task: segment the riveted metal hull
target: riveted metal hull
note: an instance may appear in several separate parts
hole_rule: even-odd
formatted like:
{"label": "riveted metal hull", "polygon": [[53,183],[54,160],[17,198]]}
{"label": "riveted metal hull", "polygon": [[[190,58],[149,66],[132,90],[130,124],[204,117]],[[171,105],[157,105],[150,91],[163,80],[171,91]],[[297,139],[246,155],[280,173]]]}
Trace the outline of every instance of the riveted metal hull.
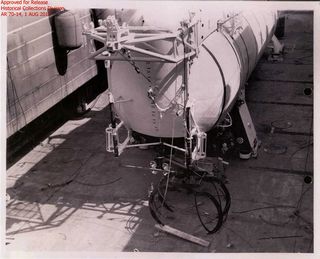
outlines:
{"label": "riveted metal hull", "polygon": [[[232,108],[241,87],[246,82],[274,33],[277,18],[276,11],[265,10],[258,12],[244,11],[236,13],[233,18],[227,18],[222,12],[220,15],[200,12],[201,26],[200,34],[201,40],[199,55],[193,61],[189,68],[189,79],[188,83],[189,95],[189,101],[193,118],[200,130],[205,132],[211,129]],[[112,63],[109,73],[111,91],[115,100],[115,110],[128,127],[140,133],[157,137],[183,137],[185,133],[183,118],[177,115],[177,106],[183,105],[183,98],[178,93],[182,83],[185,70],[185,66],[183,62],[176,64],[152,62],[135,62],[134,66],[128,62],[118,61]],[[161,26],[161,20],[147,15],[138,11],[131,13],[131,17],[127,19],[130,25],[136,25],[141,23],[154,25],[171,30],[178,28],[179,22],[184,18],[178,16],[166,22]],[[151,50],[155,49],[164,54],[170,54],[175,51],[169,41],[162,40],[149,43],[147,47]],[[147,92],[151,84],[156,90],[156,102],[158,107],[148,98]],[[208,34],[208,31],[213,31],[217,26],[218,19],[228,19],[221,29]],[[184,53],[183,44],[176,46],[177,53]],[[171,108],[166,110],[172,103],[176,104]],[[137,73],[135,67],[139,69],[141,73]],[[165,111],[159,111],[159,107]]]}

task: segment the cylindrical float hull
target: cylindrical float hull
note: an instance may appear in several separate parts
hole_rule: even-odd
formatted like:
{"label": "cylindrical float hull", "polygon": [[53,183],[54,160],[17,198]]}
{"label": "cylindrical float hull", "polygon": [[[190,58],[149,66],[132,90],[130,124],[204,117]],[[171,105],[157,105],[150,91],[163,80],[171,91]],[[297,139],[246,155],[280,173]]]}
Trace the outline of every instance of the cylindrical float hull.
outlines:
{"label": "cylindrical float hull", "polygon": [[[221,31],[216,31],[202,40],[198,57],[194,58],[190,66],[188,78],[189,102],[191,106],[191,113],[195,123],[201,131],[209,131],[232,107],[237,97],[240,87],[246,82],[274,32],[277,18],[275,11],[263,11],[259,12],[243,11],[236,15],[225,23]],[[137,62],[133,65],[127,62],[117,61],[112,63],[109,73],[110,88],[115,100],[115,110],[128,127],[137,132],[156,137],[183,137],[185,133],[183,118],[177,115],[178,110],[183,104],[183,96],[178,95],[183,81],[183,77],[185,70],[184,62],[177,64],[150,62]],[[132,17],[126,18],[130,25],[142,25],[139,23],[160,26],[164,15],[149,18],[145,13],[141,19],[141,13],[130,11]],[[165,54],[173,53],[172,43],[165,41],[151,42],[148,46],[143,45],[139,46]],[[202,28],[212,26],[212,19],[209,12],[201,17]],[[151,85],[155,90],[156,106],[148,96],[147,92]],[[172,26],[166,25],[171,29],[178,25],[184,17],[176,17],[171,20]],[[177,48],[179,54],[184,52],[183,47],[181,43]],[[141,72],[137,74],[136,67]],[[162,112],[158,109],[167,110]],[[223,20],[222,16],[217,18]]]}

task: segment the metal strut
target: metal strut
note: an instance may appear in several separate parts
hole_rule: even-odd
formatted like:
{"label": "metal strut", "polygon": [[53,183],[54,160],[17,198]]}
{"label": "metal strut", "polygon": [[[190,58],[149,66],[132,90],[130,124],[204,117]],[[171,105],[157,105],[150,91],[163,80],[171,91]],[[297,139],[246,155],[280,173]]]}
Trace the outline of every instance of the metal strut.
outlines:
{"label": "metal strut", "polygon": [[[116,157],[119,155],[118,148],[118,142],[116,128],[116,122],[114,114],[113,109],[114,102],[113,97],[110,93],[109,96],[109,107],[110,115],[112,130],[112,141],[113,151]],[[110,130],[109,131],[110,133]],[[110,151],[110,148],[109,149]]]}
{"label": "metal strut", "polygon": [[185,147],[186,150],[185,155],[185,161],[187,170],[189,170],[189,168],[191,164],[191,144],[192,144],[191,140],[192,138],[190,132],[190,107],[187,107],[186,110],[185,114],[186,126],[186,130]]}

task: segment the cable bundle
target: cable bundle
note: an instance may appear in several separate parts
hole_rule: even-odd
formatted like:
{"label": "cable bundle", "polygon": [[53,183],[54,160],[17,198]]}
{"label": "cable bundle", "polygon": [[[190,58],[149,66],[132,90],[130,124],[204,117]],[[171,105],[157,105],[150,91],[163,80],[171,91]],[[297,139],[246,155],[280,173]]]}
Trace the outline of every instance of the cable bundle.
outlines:
{"label": "cable bundle", "polygon": [[[174,212],[181,220],[181,215],[188,213],[192,213],[196,214],[199,221],[208,234],[212,234],[218,231],[226,220],[231,203],[230,193],[224,183],[218,178],[204,171],[199,172],[193,171],[188,171],[191,173],[182,174],[172,173],[170,177],[170,181],[167,181],[167,176],[162,177],[156,189],[154,189],[149,198],[149,205],[150,213],[157,223],[163,225],[167,224],[168,219],[175,218]],[[179,209],[180,204],[173,205],[173,200],[170,200],[170,192],[172,197],[177,197],[179,193],[184,195],[184,197],[193,196],[193,206],[189,207],[190,208]],[[163,194],[167,191],[166,195]]]}

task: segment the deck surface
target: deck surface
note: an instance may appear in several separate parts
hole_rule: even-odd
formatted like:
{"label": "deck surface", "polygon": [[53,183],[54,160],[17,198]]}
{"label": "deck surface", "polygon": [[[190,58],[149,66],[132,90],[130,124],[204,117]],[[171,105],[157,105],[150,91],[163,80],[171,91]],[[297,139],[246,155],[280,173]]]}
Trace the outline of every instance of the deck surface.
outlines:
{"label": "deck surface", "polygon": [[[7,204],[7,219],[6,248],[9,253],[26,252],[119,252],[123,251],[160,252],[295,252],[309,253],[313,251],[313,184],[307,184],[303,181],[307,175],[313,177],[313,95],[308,96],[303,93],[305,88],[313,88],[313,48],[312,13],[291,12],[287,14],[286,25],[286,36],[282,39],[287,49],[282,62],[270,62],[265,59],[260,61],[249,82],[247,89],[247,100],[259,137],[262,142],[257,159],[245,161],[238,159],[231,160],[226,172],[232,203],[228,219],[220,231],[213,235],[207,235],[192,214],[174,215],[174,219],[185,219],[173,226],[210,242],[210,246],[206,248],[158,231],[154,226],[155,222],[149,212],[147,198],[151,182],[156,183],[159,179],[159,175],[154,175],[146,170],[125,167],[125,165],[148,166],[154,155],[153,150],[129,149],[119,158],[114,158],[112,154],[105,152],[105,128],[108,124],[107,95],[102,94],[89,113],[82,117],[67,122],[7,170],[7,191],[11,199]],[[180,195],[181,206],[186,203],[187,197]]]}

